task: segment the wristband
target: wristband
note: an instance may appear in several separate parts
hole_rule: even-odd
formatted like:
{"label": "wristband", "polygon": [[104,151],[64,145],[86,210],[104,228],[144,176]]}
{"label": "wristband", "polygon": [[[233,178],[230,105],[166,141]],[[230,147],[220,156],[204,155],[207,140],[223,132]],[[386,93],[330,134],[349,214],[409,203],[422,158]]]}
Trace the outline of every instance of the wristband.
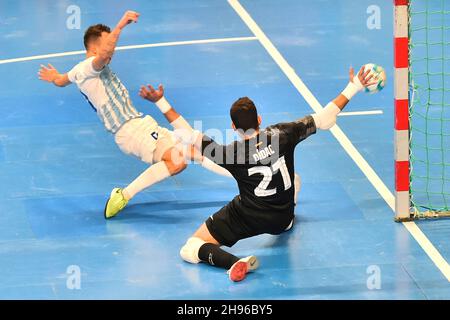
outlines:
{"label": "wristband", "polygon": [[345,96],[348,100],[351,100],[357,93],[361,91],[364,87],[361,83],[358,77],[359,76],[354,76],[353,81],[354,82],[350,81],[345,89],[343,90],[341,94]]}
{"label": "wristband", "polygon": [[166,100],[164,96],[155,103],[158,108],[159,108],[161,112],[165,114],[166,113],[172,108],[168,101]]}

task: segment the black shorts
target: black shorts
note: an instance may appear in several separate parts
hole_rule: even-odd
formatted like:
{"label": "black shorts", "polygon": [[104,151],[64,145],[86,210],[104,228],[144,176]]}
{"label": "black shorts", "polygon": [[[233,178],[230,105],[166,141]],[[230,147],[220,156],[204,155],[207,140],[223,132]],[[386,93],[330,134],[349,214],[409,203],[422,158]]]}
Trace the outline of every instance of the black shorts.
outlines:
{"label": "black shorts", "polygon": [[233,200],[205,221],[207,227],[211,235],[222,245],[230,247],[240,240],[254,236],[267,233],[275,235],[283,233],[292,221],[294,217],[294,213],[272,212],[251,209],[241,204],[240,196],[236,196]]}

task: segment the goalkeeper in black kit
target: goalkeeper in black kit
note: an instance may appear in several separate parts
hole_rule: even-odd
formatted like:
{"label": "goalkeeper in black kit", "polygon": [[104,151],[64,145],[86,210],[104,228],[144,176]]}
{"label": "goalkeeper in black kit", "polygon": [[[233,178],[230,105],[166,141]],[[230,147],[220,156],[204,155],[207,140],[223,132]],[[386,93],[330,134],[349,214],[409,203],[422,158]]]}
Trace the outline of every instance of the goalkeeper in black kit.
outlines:
{"label": "goalkeeper in black kit", "polygon": [[372,75],[362,67],[357,76],[354,76],[354,69],[350,67],[350,81],[343,92],[319,112],[291,122],[276,124],[260,130],[261,119],[253,102],[247,97],[238,99],[232,106],[230,112],[233,130],[237,130],[242,139],[227,145],[220,145],[209,137],[193,129],[171,106],[164,97],[164,91],[161,84],[157,91],[151,86],[141,87],[140,96],[156,104],[174,128],[176,136],[186,144],[193,144],[206,157],[228,170],[238,183],[239,193],[232,201],[208,218],[187,241],[179,252],[184,261],[196,264],[202,262],[228,270],[229,278],[233,281],[242,281],[248,272],[256,270],[260,264],[256,256],[239,258],[222,249],[221,246],[231,247],[240,240],[262,234],[278,235],[291,229],[294,222],[294,151],[297,144],[316,133],[316,129],[327,130],[336,123],[337,116],[355,94],[371,84]]}

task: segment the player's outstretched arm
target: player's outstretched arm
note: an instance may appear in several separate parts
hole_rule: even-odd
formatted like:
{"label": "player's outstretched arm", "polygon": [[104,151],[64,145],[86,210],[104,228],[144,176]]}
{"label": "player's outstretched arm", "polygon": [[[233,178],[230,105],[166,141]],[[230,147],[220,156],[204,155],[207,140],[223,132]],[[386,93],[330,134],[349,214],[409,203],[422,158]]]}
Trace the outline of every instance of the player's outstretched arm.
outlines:
{"label": "player's outstretched arm", "polygon": [[340,110],[343,110],[348,103],[354,95],[361,91],[366,87],[371,85],[376,82],[371,81],[373,77],[373,73],[369,75],[371,69],[364,70],[364,66],[360,68],[360,69],[357,75],[355,76],[353,67],[350,68],[349,73],[349,83],[342,93],[341,93],[332,101],[337,105]]}
{"label": "player's outstretched arm", "polygon": [[127,11],[123,16],[116,26],[108,36],[107,38],[101,46],[93,62],[93,66],[96,71],[99,71],[103,69],[103,67],[111,61],[113,55],[118,41],[122,30],[129,24],[133,22],[137,23],[140,14],[136,12],[132,11]]}
{"label": "player's outstretched arm", "polygon": [[[176,110],[171,106],[164,96],[164,87],[160,84],[156,90],[152,85],[141,86],[139,94],[142,98],[156,104],[161,111],[169,122],[171,123],[180,117]],[[190,129],[192,129],[189,124],[188,124]]]}
{"label": "player's outstretched arm", "polygon": [[194,145],[197,149],[201,150],[201,144],[203,136],[201,132],[193,129],[190,125],[169,103],[164,96],[164,87],[160,84],[157,90],[151,85],[141,86],[139,93],[140,96],[145,99],[156,104],[156,105],[164,115],[169,122],[175,130],[175,134],[185,143]]}
{"label": "player's outstretched arm", "polygon": [[369,75],[370,71],[369,69],[365,71],[363,66],[359,71],[357,75],[355,76],[353,68],[350,68],[349,74],[350,80],[347,86],[336,98],[320,111],[312,116],[314,120],[317,129],[327,130],[331,128],[336,122],[337,116],[345,107],[348,103],[357,93],[361,91],[366,87],[375,83],[372,80],[373,75]]}
{"label": "player's outstretched arm", "polygon": [[186,155],[193,160],[201,164],[205,168],[217,174],[228,177],[232,177],[231,173],[224,168],[216,164],[211,160],[202,154],[202,147],[203,133],[193,129],[190,125],[169,103],[164,96],[164,87],[159,84],[157,91],[150,85],[145,86],[141,86],[139,93],[141,97],[156,104],[157,106],[175,130],[174,131],[175,135],[184,143],[193,146],[190,150],[190,155]]}
{"label": "player's outstretched arm", "polygon": [[53,84],[59,87],[63,87],[68,85],[71,83],[69,79],[67,74],[60,74],[55,67],[53,67],[49,62],[48,66],[41,65],[38,73],[39,77],[40,80],[48,82]]}

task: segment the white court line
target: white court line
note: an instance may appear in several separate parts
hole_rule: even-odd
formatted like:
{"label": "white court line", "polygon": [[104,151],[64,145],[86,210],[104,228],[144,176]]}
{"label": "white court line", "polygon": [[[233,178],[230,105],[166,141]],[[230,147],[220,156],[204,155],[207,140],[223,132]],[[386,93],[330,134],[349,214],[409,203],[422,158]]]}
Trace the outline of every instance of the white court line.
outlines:
{"label": "white court line", "polygon": [[[230,38],[222,38],[199,40],[182,41],[170,42],[154,43],[138,45],[119,46],[114,50],[124,50],[137,49],[158,47],[175,46],[187,45],[200,44],[221,43],[228,42],[251,41],[257,40],[257,37],[234,37]],[[85,54],[87,52],[84,50],[80,50],[78,51],[73,51],[58,53],[39,55],[17,58],[0,60],[0,64],[3,64],[36,60],[68,56]]]}
{"label": "white court line", "polygon": [[[258,39],[262,45],[306,101],[315,112],[321,111],[322,106],[296,73],[294,69],[292,68],[249,14],[241,5],[238,0],[228,0],[228,2],[248,27]],[[395,210],[395,197],[376,173],[362,156],[342,130],[336,124],[330,131],[349,155],[394,212]],[[450,266],[429,240],[418,227],[414,222],[405,222],[403,224],[433,262],[450,283]]]}
{"label": "white court line", "polygon": [[354,116],[371,115],[378,115],[383,114],[383,110],[371,110],[369,111],[351,111],[345,112],[343,111],[338,114],[338,116]]}

